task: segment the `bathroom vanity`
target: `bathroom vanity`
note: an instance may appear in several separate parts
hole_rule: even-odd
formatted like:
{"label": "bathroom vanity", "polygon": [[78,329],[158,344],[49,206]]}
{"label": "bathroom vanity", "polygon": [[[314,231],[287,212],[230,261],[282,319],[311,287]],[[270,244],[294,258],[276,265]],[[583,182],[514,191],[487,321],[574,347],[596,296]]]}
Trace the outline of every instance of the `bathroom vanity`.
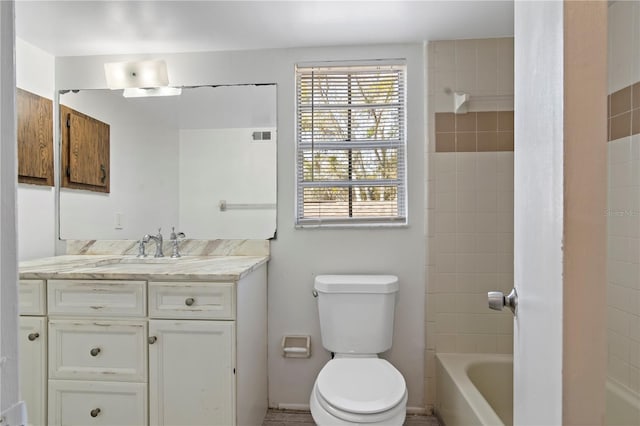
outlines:
{"label": "bathroom vanity", "polygon": [[199,244],[192,241],[184,244],[182,258],[136,258],[134,241],[117,244],[113,242],[69,242],[72,254],[20,263],[20,338],[22,398],[27,402],[30,425],[51,425],[260,425],[267,409],[266,266],[268,259],[268,242],[212,242]]}

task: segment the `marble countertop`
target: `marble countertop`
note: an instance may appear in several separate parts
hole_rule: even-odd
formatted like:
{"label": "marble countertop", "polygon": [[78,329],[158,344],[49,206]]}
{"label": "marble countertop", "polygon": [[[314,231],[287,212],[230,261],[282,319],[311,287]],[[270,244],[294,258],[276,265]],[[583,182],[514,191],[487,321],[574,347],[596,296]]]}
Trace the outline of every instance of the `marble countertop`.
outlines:
{"label": "marble countertop", "polygon": [[225,255],[221,256],[185,256],[175,259],[169,257],[159,258],[148,257],[141,259],[131,255],[64,255],[20,262],[19,267],[19,273],[20,279],[107,279],[130,280],[162,280],[217,281],[236,281],[258,268],[269,260],[269,256]]}

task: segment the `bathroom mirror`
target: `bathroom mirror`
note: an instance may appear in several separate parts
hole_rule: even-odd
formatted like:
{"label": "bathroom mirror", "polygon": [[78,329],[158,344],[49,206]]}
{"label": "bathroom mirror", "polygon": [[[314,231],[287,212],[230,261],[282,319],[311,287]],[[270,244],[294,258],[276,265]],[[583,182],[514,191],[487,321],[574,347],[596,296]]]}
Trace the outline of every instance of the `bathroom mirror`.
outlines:
{"label": "bathroom mirror", "polygon": [[124,97],[122,90],[87,90],[61,91],[58,103],[109,125],[109,193],[61,187],[59,195],[60,239],[138,239],[145,234],[155,234],[160,227],[166,238],[173,227],[191,239],[266,239],[274,237],[276,228],[276,85],[238,85],[234,86],[204,86],[183,88],[180,96]]}

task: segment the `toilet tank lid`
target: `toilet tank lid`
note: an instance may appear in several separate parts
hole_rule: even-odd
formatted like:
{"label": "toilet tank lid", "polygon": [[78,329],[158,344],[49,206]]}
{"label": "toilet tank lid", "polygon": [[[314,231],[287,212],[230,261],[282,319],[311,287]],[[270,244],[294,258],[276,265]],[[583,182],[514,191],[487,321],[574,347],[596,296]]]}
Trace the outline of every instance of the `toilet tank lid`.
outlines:
{"label": "toilet tank lid", "polygon": [[378,294],[393,293],[399,290],[398,277],[391,275],[318,275],[315,279],[314,289],[319,292],[326,293],[374,293]]}

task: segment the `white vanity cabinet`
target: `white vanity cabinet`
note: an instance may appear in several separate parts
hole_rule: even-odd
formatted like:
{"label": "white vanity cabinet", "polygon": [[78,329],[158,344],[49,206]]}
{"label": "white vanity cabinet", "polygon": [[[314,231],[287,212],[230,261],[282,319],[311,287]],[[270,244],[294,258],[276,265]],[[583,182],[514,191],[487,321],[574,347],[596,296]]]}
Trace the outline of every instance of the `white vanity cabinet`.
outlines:
{"label": "white vanity cabinet", "polygon": [[150,425],[181,425],[261,425],[267,408],[266,337],[266,268],[262,267],[236,282],[193,282],[149,281],[149,375]]}
{"label": "white vanity cabinet", "polygon": [[235,283],[197,282],[151,282],[149,284],[149,359],[150,423],[154,425],[230,425],[235,424],[235,353]]}
{"label": "white vanity cabinet", "polygon": [[28,425],[41,426],[46,425],[47,355],[47,334],[45,294],[45,282],[41,280],[21,280],[19,286],[19,309],[20,313],[19,326],[20,384],[21,398],[26,402],[28,421]]}
{"label": "white vanity cabinet", "polygon": [[[30,422],[35,425],[147,425],[156,426],[225,425],[260,426],[267,410],[267,339],[266,266],[262,265],[236,279],[230,279],[228,275],[200,275],[193,278],[183,273],[176,275],[119,273],[128,279],[113,279],[117,274],[91,275],[91,279],[65,278],[63,274],[47,280],[28,280],[21,284],[21,310],[39,315],[22,318],[21,362],[23,390],[28,406]],[[34,289],[40,289],[41,294],[34,294]]]}
{"label": "white vanity cabinet", "polygon": [[48,425],[147,425],[147,357],[146,282],[139,280],[99,280],[57,279],[47,281],[48,320]]}

